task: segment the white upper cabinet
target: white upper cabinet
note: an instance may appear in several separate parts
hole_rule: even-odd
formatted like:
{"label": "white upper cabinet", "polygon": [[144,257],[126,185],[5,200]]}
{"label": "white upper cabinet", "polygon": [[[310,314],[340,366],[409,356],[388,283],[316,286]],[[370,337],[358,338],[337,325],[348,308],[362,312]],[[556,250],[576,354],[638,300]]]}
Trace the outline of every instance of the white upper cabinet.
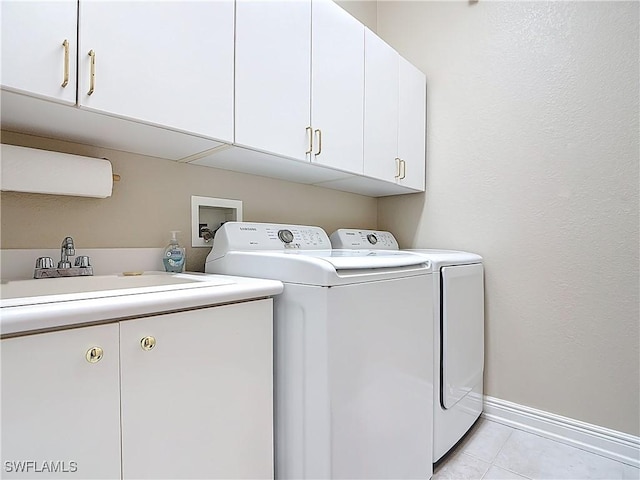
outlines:
{"label": "white upper cabinet", "polygon": [[399,112],[398,135],[398,156],[403,162],[401,176],[398,183],[413,189],[424,191],[425,187],[426,141],[426,79],[424,74],[404,58],[399,57]]}
{"label": "white upper cabinet", "polygon": [[363,174],[363,128],[364,88],[364,26],[331,0],[312,0],[312,72],[311,123],[314,129],[313,162],[353,173]]}
{"label": "white upper cabinet", "polygon": [[241,145],[303,161],[308,161],[310,134],[307,128],[311,125],[310,109],[311,81],[311,4],[309,0],[290,2],[237,0],[236,9],[236,30],[235,143]]}
{"label": "white upper cabinet", "polygon": [[354,173],[362,173],[363,102],[364,92],[364,27],[331,0],[311,0],[291,2],[238,0],[236,16],[236,104],[235,144],[304,161],[309,161]]}
{"label": "white upper cabinet", "polygon": [[1,87],[69,104],[76,104],[77,6],[77,0],[35,2],[3,0],[0,4],[2,34],[1,35]]}
{"label": "white upper cabinet", "polygon": [[234,4],[233,0],[169,2],[122,2],[81,0],[79,4],[78,102],[81,107],[126,118],[145,122],[229,142],[233,141],[233,63],[234,41]]}
{"label": "white upper cabinet", "polygon": [[365,132],[364,136],[365,142],[364,151],[365,155],[364,172],[367,176],[391,182],[416,190],[424,190],[425,184],[426,86],[425,76],[376,35],[367,29],[365,39]]}
{"label": "white upper cabinet", "polygon": [[332,0],[206,0],[162,1],[64,0],[46,1],[6,0],[0,1],[2,30],[1,89],[1,125],[3,129],[298,182],[375,196],[424,191],[426,86],[424,75]]}
{"label": "white upper cabinet", "polygon": [[399,167],[397,163],[398,151],[398,107],[399,75],[398,66],[399,56],[397,52],[367,28],[365,38],[365,95],[364,116],[365,120],[364,147],[364,172],[367,176],[392,182],[396,182]]}

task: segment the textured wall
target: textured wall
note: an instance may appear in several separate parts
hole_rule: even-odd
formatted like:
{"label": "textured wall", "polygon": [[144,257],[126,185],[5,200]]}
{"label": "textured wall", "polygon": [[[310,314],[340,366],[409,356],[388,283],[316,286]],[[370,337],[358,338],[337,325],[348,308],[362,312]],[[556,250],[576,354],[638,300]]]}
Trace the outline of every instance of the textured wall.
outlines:
{"label": "textured wall", "polygon": [[478,252],[486,258],[486,394],[636,435],[640,434],[639,369],[639,174],[639,4],[635,2],[475,2],[378,2],[377,33],[426,73],[428,85],[427,193],[379,200],[379,228],[396,232],[403,247],[447,247]]}
{"label": "textured wall", "polygon": [[375,32],[377,28],[377,2],[374,0],[333,0],[339,5],[371,30]]}
{"label": "textured wall", "polygon": [[187,270],[202,271],[209,248],[191,248],[191,195],[195,195],[243,200],[243,220],[316,225],[321,226],[330,233],[343,225],[357,225],[363,228],[375,228],[377,219],[376,199],[327,189],[170,161],[8,132],[2,132],[2,142],[108,159],[112,162],[114,171],[122,176],[122,180],[115,183],[112,198],[99,199],[4,192],[0,195],[1,231],[0,245],[2,249],[31,248],[58,248],[64,236],[72,235],[78,248],[163,247],[168,243],[170,230],[181,230],[180,242],[187,247]]}

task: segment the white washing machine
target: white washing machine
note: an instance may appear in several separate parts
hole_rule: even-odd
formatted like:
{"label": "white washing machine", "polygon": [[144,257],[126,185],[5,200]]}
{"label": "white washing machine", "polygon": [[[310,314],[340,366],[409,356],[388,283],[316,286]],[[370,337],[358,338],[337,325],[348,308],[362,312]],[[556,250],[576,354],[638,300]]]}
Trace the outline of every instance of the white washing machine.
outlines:
{"label": "white washing machine", "polygon": [[275,448],[276,477],[302,479],[353,478],[430,478],[432,474],[432,408],[424,408],[433,402],[433,328],[431,316],[423,313],[433,311],[432,278],[429,261],[419,255],[396,251],[360,250],[332,250],[328,235],[319,227],[237,222],[227,222],[216,232],[213,248],[206,261],[206,272],[281,280],[284,284],[284,292],[274,298]]}
{"label": "white washing machine", "polygon": [[[419,254],[431,262],[434,274],[431,289],[435,300],[433,314],[434,320],[434,418],[433,461],[437,461],[451,449],[466,433],[481,414],[483,402],[484,336],[484,290],[482,257],[472,253],[447,250],[404,250]],[[340,229],[330,236],[333,248],[376,249],[396,252],[399,247],[395,238],[390,232],[352,229]]]}

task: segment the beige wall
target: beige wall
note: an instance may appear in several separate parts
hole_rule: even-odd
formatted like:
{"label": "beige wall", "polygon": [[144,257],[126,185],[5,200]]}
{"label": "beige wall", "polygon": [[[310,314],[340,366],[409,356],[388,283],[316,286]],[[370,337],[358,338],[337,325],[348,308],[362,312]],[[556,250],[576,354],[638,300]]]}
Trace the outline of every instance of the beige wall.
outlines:
{"label": "beige wall", "polygon": [[376,0],[335,0],[335,2],[366,26],[372,31],[376,32],[377,26],[377,4]]}
{"label": "beige wall", "polygon": [[112,198],[98,199],[3,192],[0,197],[1,231],[0,247],[4,249],[27,248],[58,248],[64,236],[72,235],[78,248],[163,247],[168,243],[170,230],[181,230],[180,242],[189,248],[187,270],[202,271],[209,248],[190,248],[191,214],[191,195],[196,195],[243,200],[243,220],[317,225],[330,232],[344,225],[357,225],[363,228],[375,228],[377,220],[376,199],[327,189],[154,158],[2,131],[2,142],[6,143],[97,157],[107,157],[112,163],[114,172],[121,175],[122,180],[115,183]]}
{"label": "beige wall", "polygon": [[426,73],[428,85],[427,193],[379,200],[379,228],[396,232],[403,247],[445,247],[479,252],[486,259],[486,394],[636,435],[640,434],[638,169],[639,161],[639,4],[618,2],[460,2],[378,2],[377,33]]}

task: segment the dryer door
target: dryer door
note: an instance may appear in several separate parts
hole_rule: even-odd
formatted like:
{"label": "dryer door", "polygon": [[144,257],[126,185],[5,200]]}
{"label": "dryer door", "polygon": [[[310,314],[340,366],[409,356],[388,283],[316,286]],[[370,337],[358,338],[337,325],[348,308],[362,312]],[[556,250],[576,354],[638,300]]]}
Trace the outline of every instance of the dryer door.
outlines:
{"label": "dryer door", "polygon": [[441,363],[442,367],[441,386],[441,406],[446,409],[451,408],[468,394],[483,378],[484,352],[484,299],[483,268],[482,264],[441,267],[441,293],[442,297],[441,310]]}

